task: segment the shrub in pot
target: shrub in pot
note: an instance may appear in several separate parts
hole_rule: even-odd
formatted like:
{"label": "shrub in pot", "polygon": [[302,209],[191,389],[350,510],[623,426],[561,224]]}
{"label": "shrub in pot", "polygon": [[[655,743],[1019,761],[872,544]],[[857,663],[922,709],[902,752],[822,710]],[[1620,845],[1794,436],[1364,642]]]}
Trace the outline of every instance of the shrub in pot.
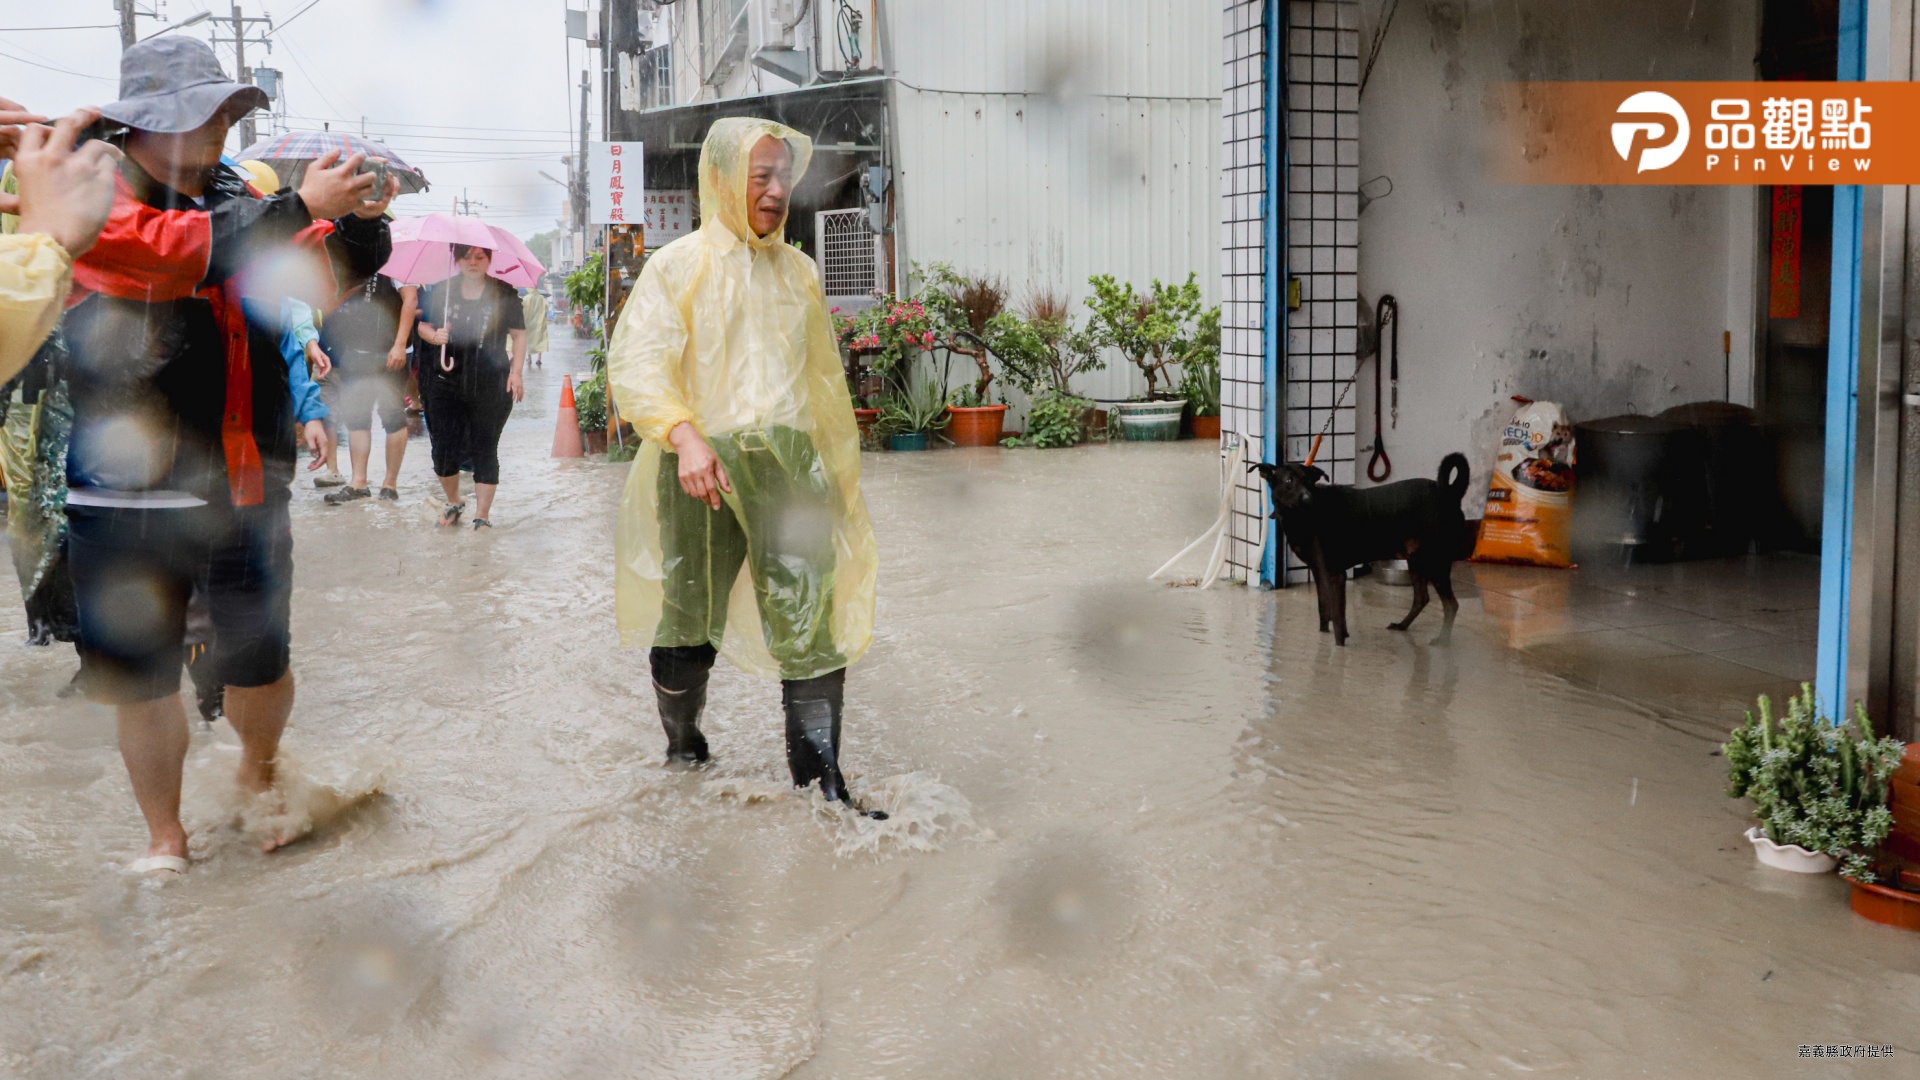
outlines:
{"label": "shrub in pot", "polygon": [[609,418],[607,400],[607,374],[602,366],[575,388],[575,402],[578,426],[582,434],[583,448],[589,453],[605,453]]}
{"label": "shrub in pot", "polygon": [[1788,700],[1785,716],[1775,716],[1768,696],[1758,699],[1758,718],[1751,712],[1723,747],[1729,770],[1728,796],[1752,800],[1763,841],[1832,857],[1847,877],[1872,882],[1875,877],[1871,855],[1886,838],[1894,820],[1888,806],[1890,782],[1905,749],[1896,739],[1874,739],[1864,709],[1857,706],[1855,716],[1836,725],[1821,715],[1810,685],[1803,684],[1802,693]]}
{"label": "shrub in pot", "polygon": [[1175,367],[1203,359],[1207,351],[1207,322],[1212,321],[1213,353],[1217,357],[1218,323],[1202,313],[1199,285],[1191,273],[1183,284],[1169,285],[1155,279],[1146,293],[1136,293],[1130,283],[1120,283],[1109,275],[1096,275],[1088,280],[1094,293],[1085,300],[1093,315],[1089,326],[1098,344],[1114,348],[1144,373],[1148,387],[1145,399],[1116,405],[1122,438],[1134,441],[1164,441],[1176,438],[1185,402],[1173,393]]}
{"label": "shrub in pot", "polygon": [[904,383],[915,359],[937,343],[933,321],[922,301],[888,295],[877,304],[852,315],[837,315],[837,333],[841,345],[862,358],[865,367],[887,384],[897,388]]}
{"label": "shrub in pot", "polygon": [[[1105,368],[1098,342],[1089,330],[1073,325],[1071,309],[1065,297],[1049,289],[1038,289],[1029,294],[1019,311],[1004,311],[991,320],[987,334],[988,345],[999,361],[1006,381],[1023,392],[1031,401],[1026,436],[1005,443],[1011,446],[1056,447],[1075,445],[1085,437],[1086,420],[1093,404],[1073,392],[1072,382],[1076,376]],[[1065,437],[1070,426],[1074,437]]]}
{"label": "shrub in pot", "polygon": [[1216,307],[1200,314],[1194,346],[1181,364],[1182,376],[1179,393],[1187,401],[1192,421],[1192,432],[1195,438],[1217,440],[1220,434],[1221,387],[1220,380],[1220,309]]}
{"label": "shrub in pot", "polygon": [[887,440],[891,448],[897,450],[926,450],[929,438],[944,429],[949,422],[946,398],[933,383],[924,383],[917,389],[910,388],[879,402],[880,413],[871,426],[875,436]]}
{"label": "shrub in pot", "polygon": [[1012,447],[1056,448],[1077,445],[1082,439],[1085,428],[1085,417],[1093,402],[1069,395],[1048,391],[1032,401],[1029,410],[1026,430],[1021,437],[1005,439],[1003,444]]}

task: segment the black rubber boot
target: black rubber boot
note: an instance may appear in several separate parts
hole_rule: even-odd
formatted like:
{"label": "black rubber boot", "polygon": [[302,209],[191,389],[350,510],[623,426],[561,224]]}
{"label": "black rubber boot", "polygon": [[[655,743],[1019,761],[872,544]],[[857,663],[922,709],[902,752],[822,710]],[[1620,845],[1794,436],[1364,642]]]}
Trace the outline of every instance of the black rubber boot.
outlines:
{"label": "black rubber boot", "polygon": [[660,717],[668,741],[666,761],[670,765],[697,765],[709,760],[708,746],[698,724],[705,703],[709,675],[716,656],[716,649],[710,644],[700,646],[656,647],[651,650],[650,660]]}
{"label": "black rubber boot", "polygon": [[[846,672],[842,670],[809,680],[782,680],[789,768],[795,788],[804,788],[818,780],[824,798],[859,809],[849,793],[838,763]],[[885,812],[861,810],[868,816],[880,820],[887,819]]]}

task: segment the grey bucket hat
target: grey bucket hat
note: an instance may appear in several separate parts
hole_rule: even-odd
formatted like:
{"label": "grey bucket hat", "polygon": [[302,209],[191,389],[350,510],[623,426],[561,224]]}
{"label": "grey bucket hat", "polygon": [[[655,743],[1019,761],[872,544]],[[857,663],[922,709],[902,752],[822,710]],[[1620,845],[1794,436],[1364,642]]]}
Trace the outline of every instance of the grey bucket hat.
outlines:
{"label": "grey bucket hat", "polygon": [[120,100],[101,108],[102,117],[129,127],[161,134],[185,133],[201,127],[229,102],[239,97],[251,109],[268,109],[271,103],[262,89],[229,80],[209,44],[194,38],[164,37],[136,44],[122,54]]}

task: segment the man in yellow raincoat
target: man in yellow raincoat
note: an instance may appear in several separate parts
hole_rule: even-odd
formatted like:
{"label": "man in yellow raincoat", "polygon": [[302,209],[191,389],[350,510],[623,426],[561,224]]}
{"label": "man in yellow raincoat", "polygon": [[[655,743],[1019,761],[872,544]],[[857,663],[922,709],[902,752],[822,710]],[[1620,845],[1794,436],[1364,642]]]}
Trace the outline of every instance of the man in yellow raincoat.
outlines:
{"label": "man in yellow raincoat", "polygon": [[783,239],[790,193],[807,168],[812,146],[806,136],[771,121],[728,117],[713,124],[700,156],[701,229],[661,248],[645,266],[609,346],[609,385],[618,408],[645,442],[626,487],[617,537],[617,604],[623,644],[651,646],[651,667],[671,765],[705,762],[709,751],[698,724],[716,651],[747,671],[782,679],[789,769],[796,787],[819,781],[826,799],[851,803],[838,762],[845,673],[872,641],[877,551],[859,483],[859,434],[814,263]]}

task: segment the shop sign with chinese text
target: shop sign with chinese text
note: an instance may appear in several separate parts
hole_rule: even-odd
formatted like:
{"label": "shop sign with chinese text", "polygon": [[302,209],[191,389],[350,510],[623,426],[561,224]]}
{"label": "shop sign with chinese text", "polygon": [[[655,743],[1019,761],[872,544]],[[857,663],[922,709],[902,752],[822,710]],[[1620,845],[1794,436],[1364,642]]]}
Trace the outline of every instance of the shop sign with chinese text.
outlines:
{"label": "shop sign with chinese text", "polygon": [[642,199],[644,191],[643,143],[638,142],[598,142],[589,144],[588,176],[590,225],[641,224],[644,214]]}
{"label": "shop sign with chinese text", "polygon": [[1662,83],[1582,82],[1505,84],[1489,101],[1508,127],[1495,151],[1497,175],[1506,181],[1539,184],[1793,185],[1916,184],[1920,176],[1920,83],[1778,81]]}
{"label": "shop sign with chinese text", "polygon": [[693,231],[694,208],[697,202],[697,194],[694,190],[673,189],[645,192],[644,199],[646,242],[649,249],[657,249],[667,243]]}

